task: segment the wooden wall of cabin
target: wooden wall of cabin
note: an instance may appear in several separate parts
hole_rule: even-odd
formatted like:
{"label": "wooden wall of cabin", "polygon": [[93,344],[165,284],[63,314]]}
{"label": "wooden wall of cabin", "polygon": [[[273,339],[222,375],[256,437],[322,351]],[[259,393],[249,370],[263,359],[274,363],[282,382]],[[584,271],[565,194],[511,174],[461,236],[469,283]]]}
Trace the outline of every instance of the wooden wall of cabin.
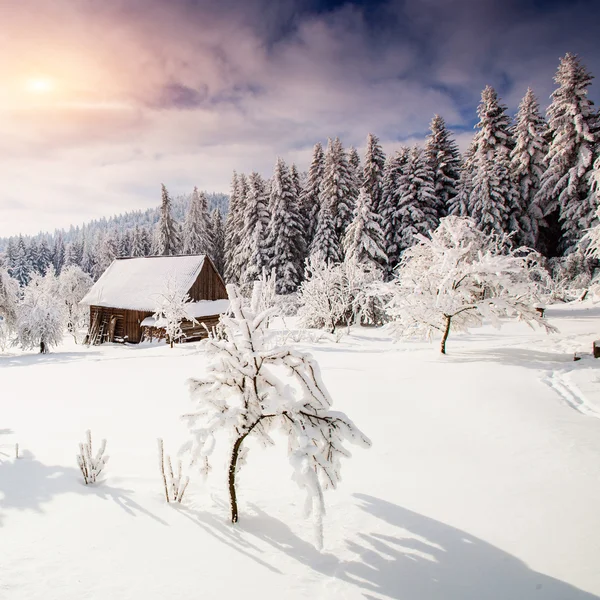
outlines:
{"label": "wooden wall of cabin", "polygon": [[189,294],[192,301],[207,300],[212,300],[227,299],[227,292],[223,282],[210,260],[205,260],[202,268],[196,280],[190,289]]}
{"label": "wooden wall of cabin", "polygon": [[123,339],[130,343],[140,343],[142,334],[141,322],[147,317],[152,315],[152,312],[144,311],[137,311],[106,307],[90,306],[90,327],[94,322],[96,316],[101,324],[104,320],[108,324],[113,316],[116,317],[116,324],[114,334],[115,338]]}

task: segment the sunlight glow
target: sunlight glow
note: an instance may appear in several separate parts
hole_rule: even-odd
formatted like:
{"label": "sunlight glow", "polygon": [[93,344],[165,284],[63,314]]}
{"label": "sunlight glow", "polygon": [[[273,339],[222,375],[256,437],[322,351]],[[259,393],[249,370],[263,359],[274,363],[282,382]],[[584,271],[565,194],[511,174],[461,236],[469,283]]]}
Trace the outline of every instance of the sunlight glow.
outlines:
{"label": "sunlight glow", "polygon": [[35,78],[29,79],[26,83],[25,89],[30,93],[39,94],[44,94],[53,91],[55,87],[54,83],[51,79],[45,78]]}

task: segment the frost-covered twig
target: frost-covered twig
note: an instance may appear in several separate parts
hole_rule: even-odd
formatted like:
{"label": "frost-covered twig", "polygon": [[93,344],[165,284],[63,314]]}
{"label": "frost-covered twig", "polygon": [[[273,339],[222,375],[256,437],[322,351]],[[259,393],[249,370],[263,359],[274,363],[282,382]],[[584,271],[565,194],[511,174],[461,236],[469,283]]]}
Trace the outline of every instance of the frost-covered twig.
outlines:
{"label": "frost-covered twig", "polygon": [[104,455],[106,447],[106,439],[103,439],[99,449],[95,456],[93,454],[92,445],[91,430],[86,430],[86,442],[79,444],[80,452],[77,456],[77,461],[83,476],[85,484],[95,483],[108,461],[109,457]]}
{"label": "frost-covered twig", "polygon": [[174,472],[170,455],[164,455],[164,448],[163,441],[160,437],[158,440],[159,456],[159,465],[163,480],[165,495],[167,503],[174,502],[181,503],[185,492],[189,483],[189,476],[183,477],[183,470],[182,461],[178,459],[176,475]]}

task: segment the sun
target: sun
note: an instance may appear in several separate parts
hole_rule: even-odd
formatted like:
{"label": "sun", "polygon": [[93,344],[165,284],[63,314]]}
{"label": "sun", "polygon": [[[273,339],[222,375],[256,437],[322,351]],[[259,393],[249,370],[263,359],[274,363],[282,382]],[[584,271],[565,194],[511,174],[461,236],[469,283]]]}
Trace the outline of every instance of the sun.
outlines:
{"label": "sun", "polygon": [[55,87],[54,82],[50,78],[44,77],[34,77],[36,78],[31,78],[26,81],[25,88],[28,92],[35,94],[45,94],[53,91]]}

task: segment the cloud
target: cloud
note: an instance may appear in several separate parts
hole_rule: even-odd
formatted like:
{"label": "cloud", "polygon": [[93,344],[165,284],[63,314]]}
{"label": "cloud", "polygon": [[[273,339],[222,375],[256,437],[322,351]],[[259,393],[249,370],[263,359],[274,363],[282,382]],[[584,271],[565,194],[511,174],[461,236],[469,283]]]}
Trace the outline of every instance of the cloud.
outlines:
{"label": "cloud", "polygon": [[[231,170],[270,172],[277,154],[307,167],[313,143],[339,134],[346,145],[362,146],[368,132],[376,133],[390,152],[402,141],[423,140],[433,113],[443,114],[464,148],[470,138],[480,91],[488,83],[496,86],[512,112],[529,84],[545,102],[553,87],[552,79],[559,57],[569,50],[579,52],[592,71],[600,69],[600,54],[591,22],[600,17],[600,9],[592,1],[542,3],[538,0],[406,0],[349,2],[242,0],[108,0],[102,3],[22,0],[18,3],[1,0],[4,33],[0,39],[0,114],[3,124],[0,146],[3,204],[16,202],[0,223],[0,235],[64,226],[92,217],[156,205],[159,199],[159,185],[163,180],[174,193],[196,186],[215,191],[228,191]],[[55,83],[55,92],[33,97],[23,89],[27,77],[50,76]]]}

